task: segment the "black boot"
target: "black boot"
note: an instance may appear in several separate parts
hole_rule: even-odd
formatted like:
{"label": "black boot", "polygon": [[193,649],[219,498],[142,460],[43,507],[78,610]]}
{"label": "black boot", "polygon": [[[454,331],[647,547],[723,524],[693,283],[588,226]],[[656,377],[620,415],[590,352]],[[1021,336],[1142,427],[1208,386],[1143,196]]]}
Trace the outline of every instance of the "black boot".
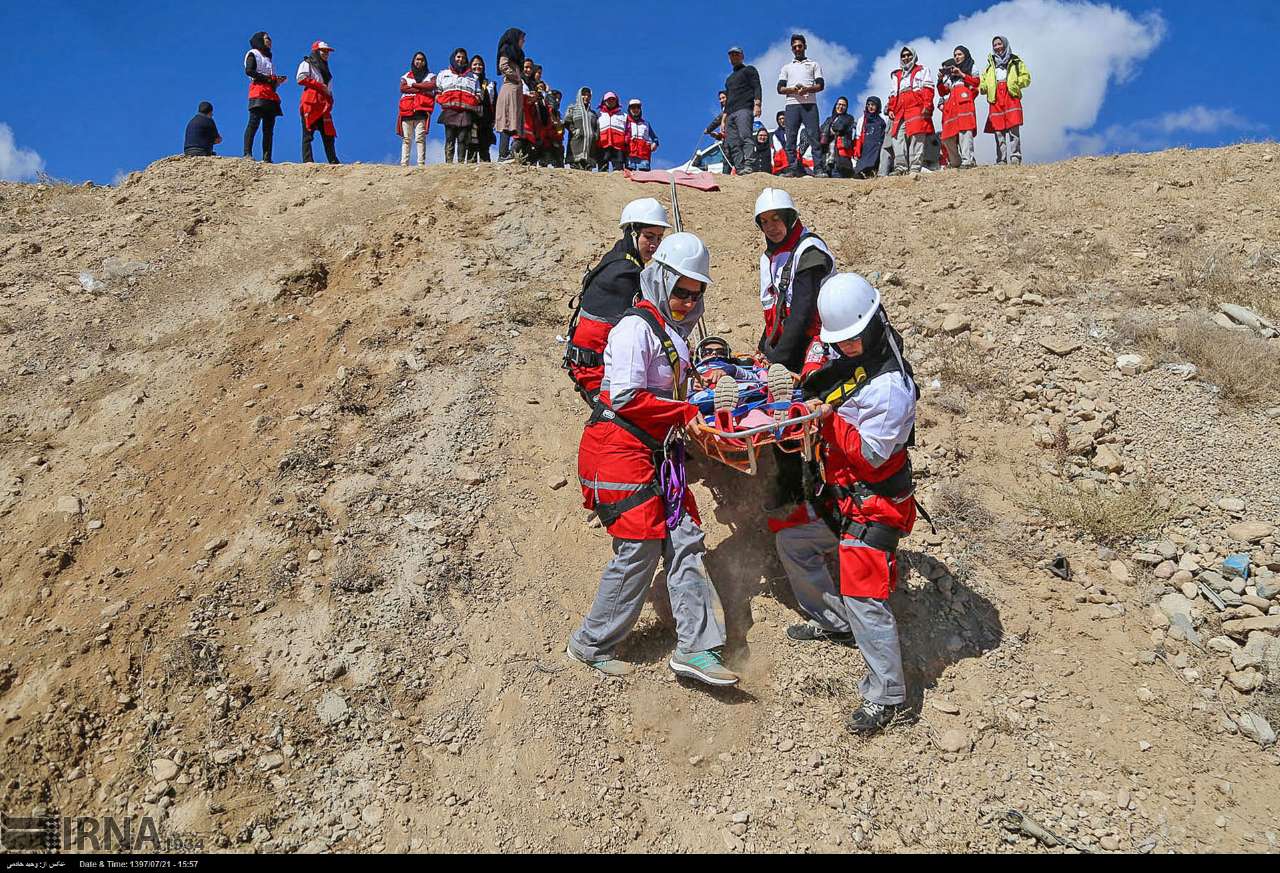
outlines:
{"label": "black boot", "polygon": [[878,704],[868,701],[864,701],[861,706],[850,715],[847,721],[847,727],[850,732],[863,736],[869,736],[879,732],[889,726],[903,709],[904,704]]}
{"label": "black boot", "polygon": [[817,622],[809,621],[809,622],[789,626],[786,631],[788,638],[797,641],[824,641],[849,646],[856,645],[852,632],[837,633],[821,626]]}

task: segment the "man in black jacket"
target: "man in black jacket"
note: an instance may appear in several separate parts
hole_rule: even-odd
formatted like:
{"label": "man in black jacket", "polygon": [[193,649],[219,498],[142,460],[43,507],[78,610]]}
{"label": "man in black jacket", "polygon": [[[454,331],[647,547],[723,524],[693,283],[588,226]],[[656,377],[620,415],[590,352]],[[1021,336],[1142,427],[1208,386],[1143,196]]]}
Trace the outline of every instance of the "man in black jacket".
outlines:
{"label": "man in black jacket", "polygon": [[752,146],[753,129],[753,119],[760,117],[762,98],[761,85],[758,72],[755,67],[744,63],[744,52],[740,46],[732,46],[727,53],[733,69],[725,81],[724,126],[724,146],[728,158],[734,167],[741,168]]}
{"label": "man in black jacket", "polygon": [[185,130],[184,145],[184,155],[213,157],[213,146],[223,141],[212,117],[213,107],[211,103],[204,101],[199,104],[197,113],[189,122]]}

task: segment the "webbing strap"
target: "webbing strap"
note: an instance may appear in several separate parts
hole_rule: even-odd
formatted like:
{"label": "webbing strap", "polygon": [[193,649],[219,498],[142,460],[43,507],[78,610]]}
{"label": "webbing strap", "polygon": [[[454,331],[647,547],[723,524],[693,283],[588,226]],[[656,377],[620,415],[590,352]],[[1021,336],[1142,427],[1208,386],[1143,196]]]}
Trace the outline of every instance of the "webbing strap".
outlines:
{"label": "webbing strap", "polygon": [[608,503],[596,502],[595,511],[601,522],[606,528],[618,521],[625,513],[661,496],[660,490],[655,482],[651,481],[629,496],[621,500]]}
{"label": "webbing strap", "polygon": [[627,315],[636,315],[644,321],[659,341],[672,369],[674,381],[673,390],[673,397],[678,400],[683,399],[682,369],[680,356],[670,336],[654,314],[650,310],[640,307],[632,307],[625,312],[623,318]]}
{"label": "webbing strap", "polygon": [[594,424],[603,421],[608,421],[620,427],[639,440],[645,447],[654,452],[662,451],[663,444],[641,428],[628,420],[607,405],[597,397],[588,424]]}

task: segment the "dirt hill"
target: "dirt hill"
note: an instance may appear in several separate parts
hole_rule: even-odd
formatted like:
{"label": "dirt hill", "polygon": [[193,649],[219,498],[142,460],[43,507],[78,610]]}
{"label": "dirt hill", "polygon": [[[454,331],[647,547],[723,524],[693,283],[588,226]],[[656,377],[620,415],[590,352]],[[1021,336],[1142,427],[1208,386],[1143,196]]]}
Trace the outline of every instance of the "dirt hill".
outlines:
{"label": "dirt hill", "polygon": [[[1084,850],[1276,851],[1280,846],[1280,639],[1280,363],[1280,217],[1274,143],[858,183],[782,181],[846,268],[878,280],[924,388],[916,454],[922,498],[940,523],[905,540],[909,577],[894,597],[919,717],[867,742],[843,731],[863,664],[855,650],[794,645],[782,633],[797,615],[760,512],[763,483],[702,460],[691,468],[743,686],[712,693],[674,681],[664,663],[674,638],[649,609],[622,655],[642,666],[628,681],[608,680],[564,661],[563,643],[592,598],[609,539],[580,507],[574,459],[584,411],[558,364],[566,300],[612,238],[623,203],[667,190],[597,175],[495,166],[263,166],[236,160],[163,160],[112,189],[0,185],[0,809],[155,818],[164,835],[193,834],[224,850],[1044,850],[1044,843],[1003,826],[1014,809]],[[769,179],[725,179],[721,193],[681,192],[685,221],[713,251],[709,327],[750,348],[759,321],[752,200]],[[1071,561],[1070,582],[1046,569],[1058,554]],[[1250,576],[1240,580],[1222,565],[1238,552]]]}

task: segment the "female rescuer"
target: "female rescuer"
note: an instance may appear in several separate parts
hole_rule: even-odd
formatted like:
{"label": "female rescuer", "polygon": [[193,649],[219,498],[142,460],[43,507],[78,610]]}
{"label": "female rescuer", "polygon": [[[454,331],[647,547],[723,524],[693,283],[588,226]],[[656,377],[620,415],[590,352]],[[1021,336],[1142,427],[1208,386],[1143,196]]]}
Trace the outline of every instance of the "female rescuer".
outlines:
{"label": "female rescuer", "polygon": [[[823,240],[803,226],[792,198],[783,189],[765,188],[758,197],[755,206],[755,221],[764,237],[765,250],[760,259],[760,296],[765,326],[758,345],[759,355],[770,364],[770,385],[774,386],[779,366],[794,376],[803,377],[820,367],[825,359],[825,350],[818,338],[819,322],[817,307],[819,288],[835,268],[834,256]],[[765,510],[772,512],[800,501],[801,469],[799,455],[783,452],[775,447],[776,472],[772,494]]]}
{"label": "female rescuer", "polygon": [[685,378],[691,364],[687,338],[704,312],[703,294],[709,282],[709,253],[697,235],[678,233],[664,239],[641,276],[642,301],[626,312],[609,335],[604,355],[604,378],[596,405],[579,442],[578,471],[586,507],[595,511],[613,539],[613,556],[603,572],[591,610],[567,643],[568,656],[609,675],[624,675],[632,669],[614,654],[639,617],[660,558],[666,563],[668,595],[677,633],[677,647],[668,661],[674,673],[717,686],[737,684],[738,677],[722,665],[719,650],[725,641],[725,628],[717,613],[718,598],[703,564],[705,545],[693,496],[684,486],[683,445],[668,438],[699,413],[684,397]]}
{"label": "female rescuer", "polygon": [[[832,361],[807,379],[804,386],[811,408],[823,411],[819,448],[821,483],[806,489],[806,501],[783,523],[774,524],[777,550],[799,604],[810,620],[787,629],[790,639],[856,644],[869,669],[860,686],[863,703],[847,720],[850,731],[867,735],[887,727],[904,704],[906,688],[897,625],[887,602],[898,581],[897,542],[912,530],[917,513],[908,448],[913,442],[917,390],[911,366],[903,355],[901,337],[890,325],[877,290],[858,274],[833,275],[823,286],[818,299],[822,339],[832,351]],[[838,555],[839,585],[833,583],[825,561],[833,551]]]}
{"label": "female rescuer", "polygon": [[567,330],[567,340],[563,366],[567,369],[576,389],[590,407],[594,405],[604,373],[604,353],[609,332],[640,294],[641,270],[653,257],[666,232],[671,226],[666,209],[655,198],[643,198],[629,202],[622,211],[619,225],[623,232],[622,237],[591,271],[584,276],[582,288]]}

